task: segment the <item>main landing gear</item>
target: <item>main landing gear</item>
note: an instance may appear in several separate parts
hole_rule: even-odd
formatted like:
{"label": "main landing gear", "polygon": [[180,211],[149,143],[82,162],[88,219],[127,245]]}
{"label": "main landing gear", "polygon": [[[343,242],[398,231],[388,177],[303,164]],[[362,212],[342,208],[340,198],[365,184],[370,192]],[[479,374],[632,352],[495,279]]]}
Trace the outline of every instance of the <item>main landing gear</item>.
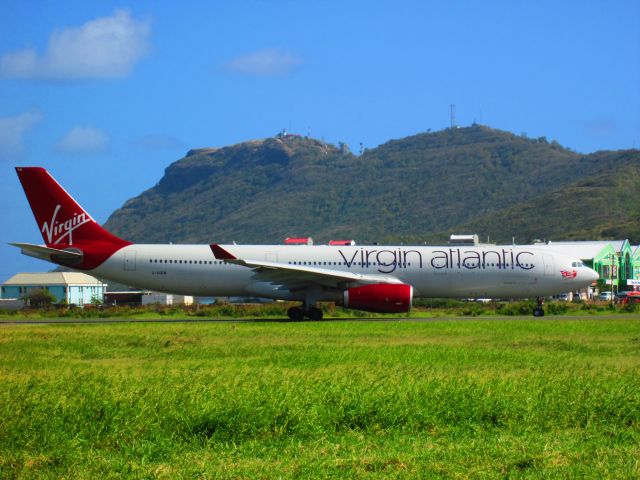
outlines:
{"label": "main landing gear", "polygon": [[545,313],[542,307],[544,301],[543,297],[537,297],[537,304],[533,311],[533,316],[536,317],[543,317]]}
{"label": "main landing gear", "polygon": [[323,316],[322,310],[316,307],[309,307],[306,311],[300,307],[290,307],[287,312],[288,317],[293,321],[304,321],[305,316],[309,319],[313,321],[318,321],[322,320]]}

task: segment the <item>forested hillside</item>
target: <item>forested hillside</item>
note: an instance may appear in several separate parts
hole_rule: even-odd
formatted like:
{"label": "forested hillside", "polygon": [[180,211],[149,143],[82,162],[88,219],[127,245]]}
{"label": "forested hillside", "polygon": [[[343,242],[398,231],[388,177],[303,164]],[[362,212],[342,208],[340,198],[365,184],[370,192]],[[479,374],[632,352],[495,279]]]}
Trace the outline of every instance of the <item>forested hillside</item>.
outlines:
{"label": "forested hillside", "polygon": [[[603,153],[596,156],[602,160],[603,168],[586,178],[542,195],[528,203],[522,203],[495,213],[486,214],[460,227],[466,231],[481,231],[498,242],[511,242],[511,235],[517,235],[518,240],[527,241],[534,238],[578,240],[589,239],[621,239],[628,238],[634,243],[640,243],[640,154],[636,151]],[[604,161],[604,155],[614,162]]]}
{"label": "forested hillside", "polygon": [[446,241],[450,233],[476,233],[507,242],[514,236],[522,243],[534,238],[615,238],[637,236],[640,151],[603,152],[587,155],[578,154],[544,138],[532,139],[478,125],[466,128],[450,129],[392,140],[357,157],[346,150],[313,139],[294,136],[275,137],[226,147],[193,150],[165,170],[165,175],[155,187],[130,200],[110,217],[105,226],[120,235],[135,242],[195,242],[279,243],[287,236],[311,235],[319,243],[334,238],[354,238],[360,243],[395,241],[420,242]]}

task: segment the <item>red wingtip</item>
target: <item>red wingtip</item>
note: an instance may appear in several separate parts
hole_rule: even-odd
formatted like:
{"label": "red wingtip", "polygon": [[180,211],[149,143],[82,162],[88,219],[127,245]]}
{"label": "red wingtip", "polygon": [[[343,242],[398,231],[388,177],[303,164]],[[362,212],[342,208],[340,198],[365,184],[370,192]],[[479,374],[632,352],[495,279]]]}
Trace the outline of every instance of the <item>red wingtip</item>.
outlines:
{"label": "red wingtip", "polygon": [[221,247],[217,244],[211,244],[210,247],[216,259],[221,260],[233,260],[237,259],[237,258],[226,250]]}

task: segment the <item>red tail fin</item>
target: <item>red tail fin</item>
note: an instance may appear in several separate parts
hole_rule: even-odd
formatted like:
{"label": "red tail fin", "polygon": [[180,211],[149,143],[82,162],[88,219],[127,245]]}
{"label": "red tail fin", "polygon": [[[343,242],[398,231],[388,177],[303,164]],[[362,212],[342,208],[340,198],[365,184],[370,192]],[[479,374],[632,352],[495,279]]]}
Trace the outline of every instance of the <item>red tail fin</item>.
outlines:
{"label": "red tail fin", "polygon": [[26,195],[45,243],[48,247],[57,249],[76,248],[82,251],[85,257],[80,268],[94,268],[114,252],[130,243],[115,236],[100,226],[55,180],[44,168],[36,167],[16,167],[17,173]]}

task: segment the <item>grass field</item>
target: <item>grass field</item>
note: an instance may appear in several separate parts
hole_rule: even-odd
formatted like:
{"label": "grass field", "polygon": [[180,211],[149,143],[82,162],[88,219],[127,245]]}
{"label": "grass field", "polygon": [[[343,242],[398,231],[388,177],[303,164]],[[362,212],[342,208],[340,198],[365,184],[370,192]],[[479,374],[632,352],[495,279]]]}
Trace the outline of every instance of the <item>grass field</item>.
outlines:
{"label": "grass field", "polygon": [[447,319],[431,321],[342,321],[295,323],[228,323],[72,325],[0,325],[0,478],[577,478],[640,478],[640,317],[630,314],[613,318],[497,319]]}

